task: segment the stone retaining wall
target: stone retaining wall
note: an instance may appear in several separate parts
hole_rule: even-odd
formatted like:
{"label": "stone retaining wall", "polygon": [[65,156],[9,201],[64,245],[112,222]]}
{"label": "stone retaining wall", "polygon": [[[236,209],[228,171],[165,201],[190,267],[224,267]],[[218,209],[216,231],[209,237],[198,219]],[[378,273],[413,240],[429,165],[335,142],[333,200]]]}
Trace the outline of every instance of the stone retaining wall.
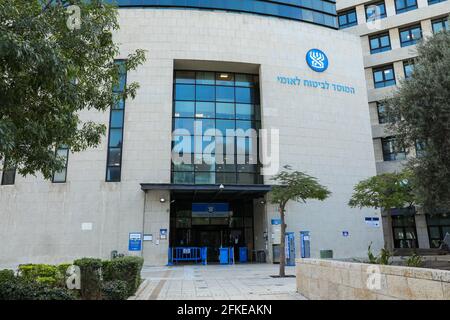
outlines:
{"label": "stone retaining wall", "polygon": [[374,265],[370,264],[347,262],[332,260],[308,259],[296,259],[296,271],[297,291],[309,299],[334,299],[338,300],[381,299],[441,299],[450,300],[450,271],[430,269],[399,266]]}

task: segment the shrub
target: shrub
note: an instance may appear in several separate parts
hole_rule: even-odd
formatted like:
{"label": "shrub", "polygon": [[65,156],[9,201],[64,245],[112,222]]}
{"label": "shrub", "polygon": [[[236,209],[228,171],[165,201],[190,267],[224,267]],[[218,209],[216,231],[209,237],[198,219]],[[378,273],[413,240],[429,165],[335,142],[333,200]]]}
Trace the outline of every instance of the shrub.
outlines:
{"label": "shrub", "polygon": [[125,300],[129,297],[128,290],[128,285],[126,281],[120,280],[115,280],[111,281],[107,281],[103,283],[102,287],[103,299],[108,300]]}
{"label": "shrub", "polygon": [[129,296],[134,295],[139,286],[141,282],[141,271],[143,264],[143,260],[141,257],[127,256],[103,262],[103,277],[105,281],[120,280],[127,282],[128,294]]}
{"label": "shrub", "polygon": [[19,275],[25,279],[29,281],[37,281],[35,282],[46,284],[50,286],[55,286],[64,287],[64,274],[61,273],[57,266],[52,265],[40,264],[25,264],[19,266],[18,271],[19,269]]}
{"label": "shrub", "polygon": [[74,265],[80,267],[81,277],[81,295],[82,299],[91,300],[100,300],[102,296],[102,285],[101,272],[102,262],[100,259],[92,258],[82,258],[74,261]]}
{"label": "shrub", "polygon": [[67,270],[72,264],[67,263],[63,264],[57,265],[57,268],[60,274],[63,275],[64,278],[66,278],[66,274]]}
{"label": "shrub", "polygon": [[420,267],[423,265],[423,261],[424,262],[422,257],[414,253],[414,254],[407,259],[406,264],[407,266],[412,267]]}
{"label": "shrub", "polygon": [[23,277],[14,277],[14,278],[0,282],[0,300],[74,300],[75,298],[72,292],[64,288],[55,288],[44,284],[29,280]]}
{"label": "shrub", "polygon": [[391,253],[387,250],[383,248],[381,250],[379,255],[377,256],[375,256],[372,252],[371,247],[372,243],[371,243],[368,248],[368,261],[370,264],[374,264],[389,265],[390,263]]}
{"label": "shrub", "polygon": [[15,277],[15,275],[13,270],[5,269],[4,270],[0,270],[0,283],[7,281],[10,281],[14,279]]}

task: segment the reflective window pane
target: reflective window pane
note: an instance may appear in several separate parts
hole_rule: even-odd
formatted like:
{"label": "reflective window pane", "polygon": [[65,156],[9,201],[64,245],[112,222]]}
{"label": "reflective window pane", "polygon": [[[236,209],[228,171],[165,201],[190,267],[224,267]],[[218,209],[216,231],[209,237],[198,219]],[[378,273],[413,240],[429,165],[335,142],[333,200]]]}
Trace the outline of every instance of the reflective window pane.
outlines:
{"label": "reflective window pane", "polygon": [[195,72],[191,71],[176,71],[175,76],[175,83],[192,84],[196,83],[195,82]]}
{"label": "reflective window pane", "polygon": [[195,117],[200,118],[214,118],[215,116],[215,104],[212,102],[197,102],[196,105],[196,110]]}
{"label": "reflective window pane", "polygon": [[121,168],[119,167],[108,167],[107,170],[107,181],[112,182],[119,182],[120,180]]}
{"label": "reflective window pane", "polygon": [[234,173],[216,172],[216,183],[219,184],[236,184],[236,174]]}
{"label": "reflective window pane", "polygon": [[186,131],[187,134],[192,135],[194,132],[194,119],[184,118],[178,118],[174,120],[174,129],[185,129],[179,132]]}
{"label": "reflective window pane", "polygon": [[173,172],[173,183],[178,184],[193,184],[194,182],[194,172]]}
{"label": "reflective window pane", "polygon": [[66,181],[66,175],[67,169],[65,168],[60,171],[54,173],[53,178],[53,182],[56,183],[61,183]]}
{"label": "reflective window pane", "polygon": [[123,126],[123,117],[124,113],[123,110],[112,110],[111,113],[111,127],[114,128],[122,128]]}
{"label": "reflective window pane", "polygon": [[234,91],[234,87],[217,86],[216,89],[216,101],[221,102],[234,102],[235,98],[234,96],[235,92]]}
{"label": "reflective window pane", "polygon": [[214,101],[215,99],[215,88],[214,86],[198,85],[196,87],[196,100],[199,101]]}
{"label": "reflective window pane", "polygon": [[237,104],[236,107],[236,117],[237,119],[248,120],[254,119],[254,105],[250,104]]}
{"label": "reflective window pane", "polygon": [[174,117],[194,117],[194,108],[195,104],[194,102],[182,101],[176,101],[175,104],[175,108]]}
{"label": "reflective window pane", "polygon": [[193,85],[176,85],[175,88],[175,100],[191,100],[191,101],[195,100],[195,86]]}
{"label": "reflective window pane", "polygon": [[110,134],[109,147],[121,147],[122,145],[122,129],[110,129]]}
{"label": "reflective window pane", "polygon": [[197,72],[196,81],[197,84],[205,84],[214,85],[215,83],[215,74],[212,72]]}
{"label": "reflective window pane", "polygon": [[120,166],[121,162],[121,148],[109,148],[108,157],[108,166]]}
{"label": "reflective window pane", "polygon": [[249,87],[255,86],[254,85],[254,80],[253,75],[243,74],[236,74],[236,86]]}
{"label": "reflective window pane", "polygon": [[195,175],[195,183],[198,184],[215,184],[215,173],[213,172],[196,172]]}
{"label": "reflective window pane", "polygon": [[221,132],[224,137],[227,135],[227,130],[235,130],[235,121],[233,120],[216,120],[216,129],[217,129]]}
{"label": "reflective window pane", "polygon": [[250,88],[246,88],[236,87],[236,102],[239,103],[253,103],[252,89]]}
{"label": "reflective window pane", "polygon": [[216,117],[218,118],[231,119],[235,118],[235,108],[233,103],[216,103]]}

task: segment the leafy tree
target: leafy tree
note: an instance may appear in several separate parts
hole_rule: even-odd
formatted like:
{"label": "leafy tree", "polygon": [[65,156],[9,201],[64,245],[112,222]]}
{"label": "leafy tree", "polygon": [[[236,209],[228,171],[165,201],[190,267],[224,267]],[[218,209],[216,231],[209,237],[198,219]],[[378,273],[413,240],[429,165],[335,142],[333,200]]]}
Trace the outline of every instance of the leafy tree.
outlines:
{"label": "leafy tree", "polygon": [[[130,83],[121,94],[113,94],[112,90],[118,83],[120,67],[114,61],[119,55],[118,45],[113,42],[112,33],[119,28],[117,19],[118,11],[116,7],[103,4],[101,0],[86,1],[82,0],[0,0],[0,94],[1,98],[0,119],[0,161],[6,158],[9,167],[17,167],[19,172],[24,175],[40,172],[47,178],[51,178],[53,172],[62,169],[64,163],[55,153],[55,148],[61,145],[66,145],[75,153],[98,145],[106,130],[105,125],[83,120],[79,117],[80,111],[92,109],[103,113],[114,103],[118,103],[120,99],[135,98],[138,83]],[[145,54],[141,49],[129,55],[123,66],[126,70],[134,70],[145,61]],[[70,10],[69,5],[76,5],[79,10],[81,19],[77,20],[76,11]]]}
{"label": "leafy tree", "polygon": [[387,173],[371,177],[359,182],[354,188],[354,192],[349,202],[349,206],[362,208],[365,207],[381,208],[385,210],[388,210],[392,208],[399,208],[410,207],[416,204],[416,197],[414,193],[414,182],[411,171],[405,170],[399,173]]}
{"label": "leafy tree", "polygon": [[414,146],[418,143],[422,144],[423,150],[419,156],[409,161],[408,166],[417,179],[416,190],[419,202],[427,209],[442,207],[450,208],[450,71],[450,32],[442,31],[418,45],[418,56],[414,62],[414,71],[409,79],[402,81],[401,85],[392,98],[386,101],[388,118],[398,119],[389,126],[396,134],[399,147],[406,148]]}
{"label": "leafy tree", "polygon": [[280,278],[285,276],[285,240],[286,228],[287,226],[285,222],[286,206],[289,201],[293,201],[306,203],[306,200],[311,199],[324,200],[330,196],[331,192],[325,187],[318,183],[317,179],[302,172],[292,170],[290,166],[284,166],[284,169],[271,179],[278,184],[273,186],[271,193],[271,202],[278,205],[281,221],[280,267],[279,274]]}

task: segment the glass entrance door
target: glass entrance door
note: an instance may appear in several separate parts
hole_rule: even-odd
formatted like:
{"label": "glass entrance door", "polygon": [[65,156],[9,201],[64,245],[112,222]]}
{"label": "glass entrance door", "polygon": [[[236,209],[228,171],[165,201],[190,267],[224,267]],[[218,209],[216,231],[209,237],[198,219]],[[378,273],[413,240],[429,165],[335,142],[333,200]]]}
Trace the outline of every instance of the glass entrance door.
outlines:
{"label": "glass entrance door", "polygon": [[224,230],[210,230],[200,229],[194,231],[195,235],[195,242],[201,247],[208,247],[208,261],[214,262],[218,260],[219,252],[219,248],[223,245],[224,239]]}

